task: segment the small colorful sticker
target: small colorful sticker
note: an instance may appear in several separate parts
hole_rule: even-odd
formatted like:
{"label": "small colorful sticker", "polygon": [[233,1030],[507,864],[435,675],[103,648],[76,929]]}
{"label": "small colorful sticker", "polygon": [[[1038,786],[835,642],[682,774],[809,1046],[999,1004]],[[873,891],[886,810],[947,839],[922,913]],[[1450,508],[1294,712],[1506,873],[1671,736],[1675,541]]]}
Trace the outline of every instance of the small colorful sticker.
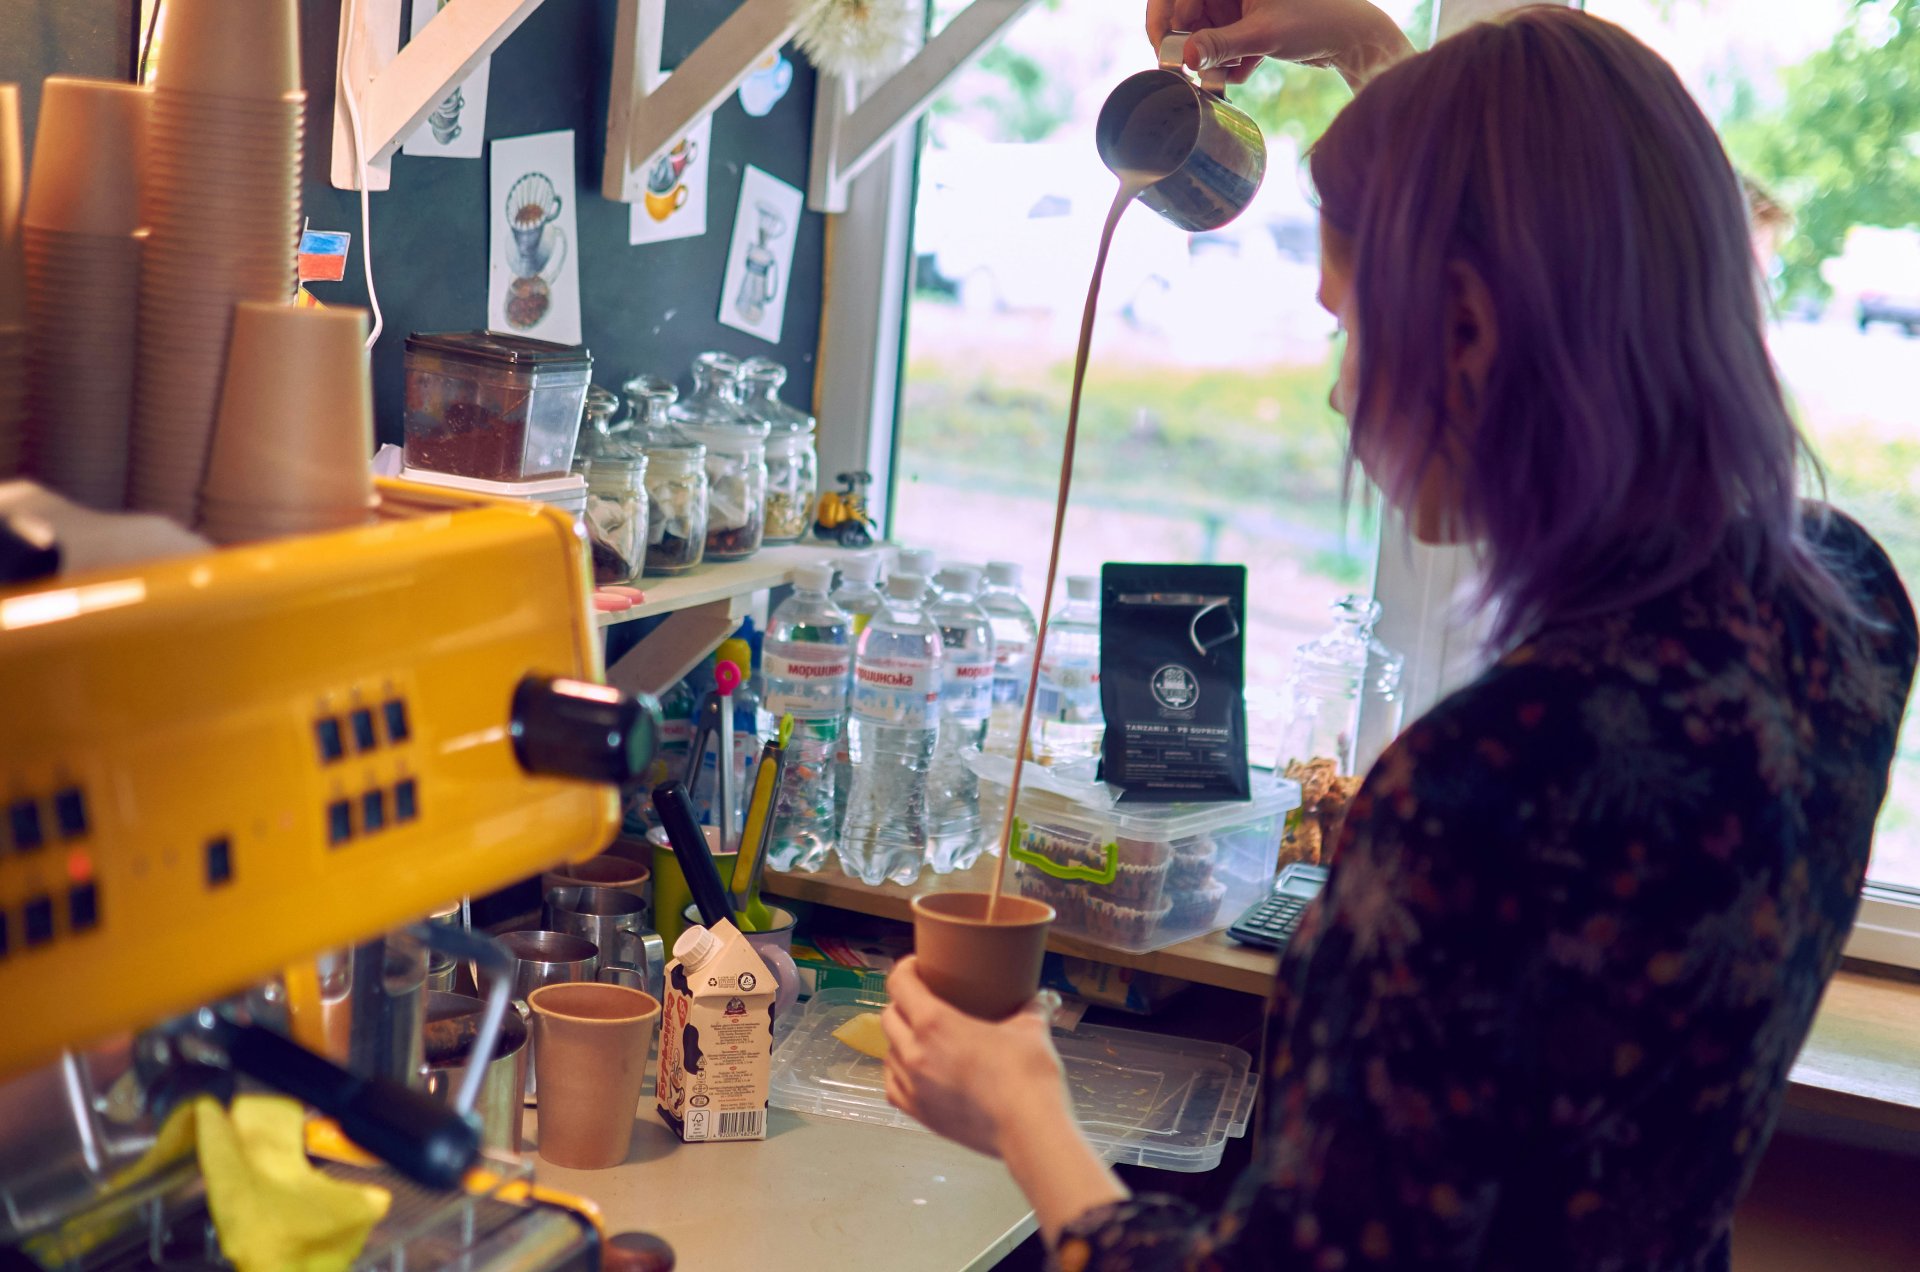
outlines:
{"label": "small colorful sticker", "polygon": [[338,282],[343,280],[352,237],[349,232],[337,232],[306,230],[302,233],[298,254],[299,281],[303,284],[310,282]]}

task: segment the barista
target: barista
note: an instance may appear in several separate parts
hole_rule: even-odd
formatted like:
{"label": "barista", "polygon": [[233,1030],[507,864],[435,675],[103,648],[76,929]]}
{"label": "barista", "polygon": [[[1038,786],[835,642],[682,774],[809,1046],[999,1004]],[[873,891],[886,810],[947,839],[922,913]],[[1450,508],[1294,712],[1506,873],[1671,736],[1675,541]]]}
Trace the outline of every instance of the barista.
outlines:
{"label": "barista", "polygon": [[1349,423],[1351,452],[1422,542],[1472,546],[1482,567],[1494,666],[1410,727],[1370,771],[1348,817],[1327,884],[1282,959],[1273,993],[1257,1157],[1219,1214],[1128,1192],[1077,1133],[1046,1023],[1034,1012],[988,1025],[931,996],[909,959],[890,978],[888,1096],[932,1129],[1006,1162],[1066,1269],[1727,1269],[1730,1217],[1773,1127],[1788,1072],[1851,923],[1915,661],[1915,616],[1886,555],[1856,523],[1795,493],[1803,446],[1770,370],[1741,188],[1710,126],[1667,64],[1619,28],[1569,8],[1525,9],[1413,55],[1391,21],[1363,0],[1149,0],[1149,36],[1187,28],[1190,67],[1272,56],[1334,68],[1362,88],[1311,153],[1322,216],[1322,301],[1348,333],[1333,401]]}

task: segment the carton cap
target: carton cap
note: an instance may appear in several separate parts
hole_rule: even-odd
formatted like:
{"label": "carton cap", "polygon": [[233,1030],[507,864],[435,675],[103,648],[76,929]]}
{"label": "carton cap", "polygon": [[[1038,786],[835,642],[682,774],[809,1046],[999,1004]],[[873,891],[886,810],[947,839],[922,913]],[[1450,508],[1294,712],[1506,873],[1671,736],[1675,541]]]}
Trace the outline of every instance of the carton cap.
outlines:
{"label": "carton cap", "polygon": [[916,602],[922,597],[927,581],[919,574],[897,573],[888,578],[886,586],[886,595],[891,599],[907,602]]}
{"label": "carton cap", "polygon": [[685,969],[691,971],[696,970],[709,959],[718,948],[719,942],[707,928],[696,925],[686,928],[676,940],[673,949],[673,957],[680,961]]}
{"label": "carton cap", "polygon": [[929,549],[901,549],[897,555],[896,569],[898,573],[917,575],[924,578],[933,574],[937,561],[937,554]]}
{"label": "carton cap", "polygon": [[988,582],[998,587],[1018,588],[1021,584],[1023,572],[1022,567],[1019,563],[1003,561],[994,561],[987,564],[986,575]]}

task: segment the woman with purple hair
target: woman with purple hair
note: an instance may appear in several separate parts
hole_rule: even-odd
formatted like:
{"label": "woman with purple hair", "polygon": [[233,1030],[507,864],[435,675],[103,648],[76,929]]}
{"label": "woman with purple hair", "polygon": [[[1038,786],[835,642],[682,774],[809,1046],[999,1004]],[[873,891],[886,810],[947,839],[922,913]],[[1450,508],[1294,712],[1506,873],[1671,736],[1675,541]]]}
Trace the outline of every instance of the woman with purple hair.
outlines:
{"label": "woman with purple hair", "polygon": [[889,1097],[933,1129],[1008,1163],[1065,1269],[1727,1269],[1731,1217],[1773,1129],[1789,1071],[1853,919],[1915,661],[1915,616],[1887,556],[1856,523],[1799,495],[1808,452],[1784,405],[1764,343],[1762,305],[1740,184],[1710,126],[1667,64],[1616,26],[1562,7],[1521,10],[1412,54],[1393,23],[1364,0],[1149,0],[1149,35],[1187,28],[1190,66],[1284,58],[1338,69],[1360,89],[1310,155],[1323,223],[1322,301],[1348,333],[1333,400],[1350,425],[1350,452],[1421,541],[1471,546],[1497,655],[1490,669],[1411,725],[1370,771],[1340,834],[1329,882],[1283,955],[1271,998],[1256,1158],[1219,1214],[1128,1192],[1080,1138],[1041,1015],[988,1025],[945,1007],[906,961],[891,979]]}

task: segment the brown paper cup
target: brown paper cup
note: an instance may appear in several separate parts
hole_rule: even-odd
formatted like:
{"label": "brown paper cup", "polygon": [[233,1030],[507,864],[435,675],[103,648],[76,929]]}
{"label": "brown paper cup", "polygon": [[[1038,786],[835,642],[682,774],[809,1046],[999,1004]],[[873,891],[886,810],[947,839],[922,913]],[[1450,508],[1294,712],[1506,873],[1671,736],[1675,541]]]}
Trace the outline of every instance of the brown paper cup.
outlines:
{"label": "brown paper cup", "polygon": [[527,999],[533,1015],[537,1088],[539,1092],[538,1154],[552,1164],[573,1169],[607,1169],[626,1160],[655,1028],[662,1008],[657,1000],[642,991],[605,983],[565,983],[536,988]]}
{"label": "brown paper cup", "polygon": [[125,239],[141,226],[141,172],[148,90],[122,82],[53,75],[43,83],[32,177],[24,218],[26,226]]}
{"label": "brown paper cup", "polygon": [[941,892],[912,899],[917,967],[922,978],[935,995],[970,1015],[989,1020],[1005,1019],[1026,1006],[1037,995],[1047,935],[1056,912],[1049,905],[1027,898],[1002,894],[991,923],[986,918],[992,895],[978,892]]}
{"label": "brown paper cup", "polygon": [[21,219],[24,188],[23,148],[18,84],[0,84],[0,330],[23,327],[26,321],[24,264],[22,256]]}
{"label": "brown paper cup", "polygon": [[353,308],[303,309],[287,305],[244,303],[236,306],[232,337],[211,446],[204,494],[209,501],[259,504],[284,503],[355,513],[365,511],[372,497],[371,462],[373,431],[369,360],[364,344],[368,328],[368,312]]}
{"label": "brown paper cup", "polygon": [[274,99],[301,88],[299,49],[299,18],[297,0],[167,0],[165,37],[154,74],[156,88],[252,99]]}
{"label": "brown paper cup", "polygon": [[571,863],[545,872],[542,881],[543,895],[561,887],[599,887],[619,890],[644,899],[646,886],[650,878],[650,868],[645,864],[611,855],[601,855],[583,862]]}

